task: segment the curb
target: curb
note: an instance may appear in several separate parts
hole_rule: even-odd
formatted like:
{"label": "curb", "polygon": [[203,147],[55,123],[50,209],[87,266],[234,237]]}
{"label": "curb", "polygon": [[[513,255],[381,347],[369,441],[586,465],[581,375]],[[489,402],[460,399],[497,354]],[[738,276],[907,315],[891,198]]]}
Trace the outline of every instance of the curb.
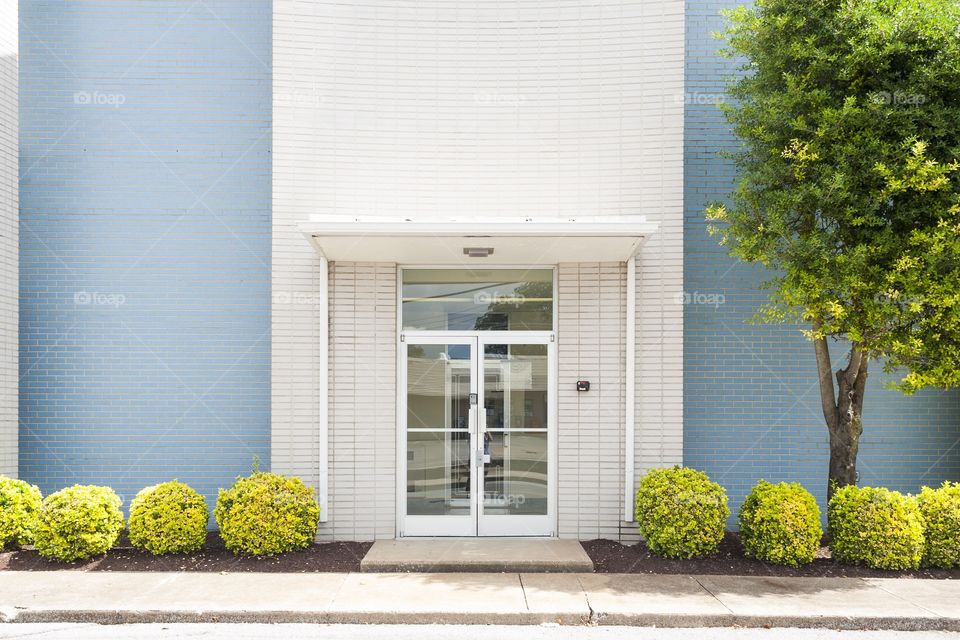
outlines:
{"label": "curb", "polygon": [[86,623],[110,625],[144,623],[298,623],[325,624],[427,624],[528,625],[554,624],[578,626],[619,626],[687,628],[702,627],[784,628],[851,630],[927,631],[960,631],[960,618],[926,617],[764,616],[716,615],[594,613],[584,616],[568,613],[505,613],[431,612],[427,613],[397,612],[224,611],[42,610],[25,609],[0,615],[0,622],[11,624],[24,623]]}

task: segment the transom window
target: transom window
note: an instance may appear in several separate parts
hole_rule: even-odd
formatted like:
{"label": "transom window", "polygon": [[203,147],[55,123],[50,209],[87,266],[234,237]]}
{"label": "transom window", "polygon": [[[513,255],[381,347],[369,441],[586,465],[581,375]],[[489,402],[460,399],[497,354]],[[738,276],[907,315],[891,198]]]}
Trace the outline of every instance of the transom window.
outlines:
{"label": "transom window", "polygon": [[553,269],[404,269],[402,273],[402,300],[401,311],[403,328],[409,330],[450,331],[548,331],[553,329]]}

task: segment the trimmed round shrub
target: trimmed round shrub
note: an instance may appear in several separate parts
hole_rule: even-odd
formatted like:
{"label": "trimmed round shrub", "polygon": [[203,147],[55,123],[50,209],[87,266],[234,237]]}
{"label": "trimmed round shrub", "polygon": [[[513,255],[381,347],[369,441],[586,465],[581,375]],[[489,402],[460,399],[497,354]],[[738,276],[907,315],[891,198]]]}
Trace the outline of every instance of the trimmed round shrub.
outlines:
{"label": "trimmed round shrub", "polygon": [[668,469],[651,470],[641,481],[636,496],[636,517],[640,530],[650,550],[660,555],[675,558],[690,558],[714,553],[724,536],[726,521],[730,514],[725,490],[718,484],[710,481],[705,473],[689,468],[676,467]]}
{"label": "trimmed round shrub", "polygon": [[209,512],[203,497],[196,491],[184,483],[173,481],[143,488],[131,502],[129,522],[129,537],[132,545],[156,555],[191,552],[201,549],[205,541]]}
{"label": "trimmed round shrub", "polygon": [[318,526],[320,510],[312,491],[299,478],[270,473],[255,473],[251,476],[239,478],[230,489],[220,491],[214,513],[221,535],[227,548],[237,554],[243,553],[260,556],[277,554],[308,547],[314,540]]}
{"label": "trimmed round shrub", "polygon": [[922,562],[925,566],[947,568],[960,566],[960,483],[947,481],[938,489],[924,487],[917,498],[919,507],[925,526],[925,543]]}
{"label": "trimmed round shrub", "polygon": [[34,533],[42,504],[42,496],[40,490],[35,486],[23,481],[0,476],[0,551],[9,546],[16,547],[33,543]]}
{"label": "trimmed round shrub", "polygon": [[65,562],[84,559],[104,554],[117,543],[124,527],[124,519],[121,510],[121,500],[110,487],[86,485],[75,485],[52,494],[44,499],[35,535],[35,548],[42,556]]}
{"label": "trimmed round shrub", "polygon": [[893,570],[914,569],[919,567],[924,548],[924,523],[916,499],[884,488],[860,487],[850,485],[836,490],[828,506],[828,527],[831,553],[834,559],[842,563],[859,564],[874,568]]}
{"label": "trimmed round shrub", "polygon": [[820,513],[814,496],[797,483],[786,483],[772,484],[761,480],[753,489],[742,504],[739,513],[740,538],[747,555],[774,564],[797,566],[812,562],[820,545],[823,533],[820,523]]}

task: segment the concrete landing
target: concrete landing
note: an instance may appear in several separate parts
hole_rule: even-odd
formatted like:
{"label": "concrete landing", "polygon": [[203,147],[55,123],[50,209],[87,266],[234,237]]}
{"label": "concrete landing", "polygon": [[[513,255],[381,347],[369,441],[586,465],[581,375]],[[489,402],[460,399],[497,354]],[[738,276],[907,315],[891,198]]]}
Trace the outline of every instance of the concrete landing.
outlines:
{"label": "concrete landing", "polygon": [[422,539],[381,540],[376,542],[361,561],[361,572],[522,572],[526,573],[547,572],[593,572],[593,564],[577,540],[516,538],[432,538]]}

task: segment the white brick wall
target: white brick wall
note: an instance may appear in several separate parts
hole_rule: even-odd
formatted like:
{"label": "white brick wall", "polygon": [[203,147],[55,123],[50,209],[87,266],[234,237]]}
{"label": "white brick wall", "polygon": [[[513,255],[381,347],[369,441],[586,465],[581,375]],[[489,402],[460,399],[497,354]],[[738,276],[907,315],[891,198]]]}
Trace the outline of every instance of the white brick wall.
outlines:
{"label": "white brick wall", "polygon": [[315,135],[318,122],[309,102],[304,107],[285,98],[305,83],[315,85],[315,66],[322,62],[315,57],[314,44],[320,34],[312,17],[315,4],[279,0],[274,4],[273,25],[273,142],[272,289],[271,420],[271,469],[278,472],[297,475],[313,486],[318,486],[320,465],[318,375],[320,364],[319,328],[321,320],[316,297],[319,292],[320,259],[295,226],[316,210],[315,159],[321,148]]}
{"label": "white brick wall", "polygon": [[[618,537],[622,509],[623,481],[625,333],[625,265],[621,263],[561,264],[558,268],[558,429],[559,533],[561,537],[585,539]],[[581,379],[590,380],[590,392],[577,392],[575,382]]]}
{"label": "white brick wall", "polygon": [[330,272],[330,373],[329,450],[330,521],[321,526],[320,538],[363,540],[395,537],[396,473],[396,356],[397,270],[394,264],[344,263],[333,263]]}
{"label": "white brick wall", "polygon": [[275,142],[272,288],[271,421],[271,469],[281,473],[297,475],[316,488],[318,484],[320,446],[318,433],[319,415],[319,325],[321,321],[317,308],[319,261],[311,248],[297,231],[292,216],[284,217],[285,195],[282,183],[289,173],[278,166],[281,159],[290,162],[290,153]]}
{"label": "white brick wall", "polygon": [[639,101],[642,126],[630,135],[638,140],[637,158],[643,158],[635,166],[634,183],[643,195],[640,212],[660,223],[660,229],[643,246],[636,260],[637,302],[636,422],[635,455],[637,477],[650,468],[683,463],[683,308],[675,299],[683,290],[683,127],[684,69],[684,3],[676,0],[644,0],[641,4],[643,17],[633,37],[644,45],[638,62],[637,77],[642,78],[643,98]]}
{"label": "white brick wall", "polygon": [[[318,290],[318,259],[294,226],[314,213],[426,216],[644,214],[662,225],[638,257],[636,460],[638,474],[648,467],[680,462],[682,455],[682,314],[674,296],[682,290],[682,212],[684,5],[680,0],[619,0],[603,3],[551,0],[484,1],[452,0],[439,4],[376,0],[345,3],[274,0],[274,293],[307,296],[307,304],[273,303],[273,468],[317,482],[318,456],[317,414],[318,314],[308,298]],[[624,266],[618,264],[562,265],[560,289],[560,531],[565,537],[616,537],[633,526],[622,524]],[[351,432],[367,426],[351,412],[365,403],[356,389],[333,388],[336,379],[378,381],[368,392],[378,420],[388,415],[384,398],[395,392],[393,326],[382,316],[356,333],[385,351],[339,357],[331,366],[331,518],[322,535],[341,538],[393,535],[392,490],[396,450],[381,424],[365,435]],[[351,309],[343,296],[366,287],[379,301],[389,266],[333,265],[337,290],[332,293],[335,326],[343,330]],[[567,370],[567,365],[593,369],[604,383],[589,397],[571,398],[568,382],[584,372]],[[373,462],[378,468],[362,473],[354,468]],[[601,335],[590,334],[592,321],[600,322]]]}
{"label": "white brick wall", "polygon": [[277,1],[275,7],[274,60],[277,140],[313,150],[310,164],[286,175],[320,212],[348,214],[529,215],[646,213],[663,214],[673,203],[663,201],[663,190],[680,185],[683,60],[683,3],[676,0],[624,0],[602,3],[542,1],[488,2],[465,0],[428,3],[368,0],[346,3]]}
{"label": "white brick wall", "polygon": [[19,177],[18,124],[18,0],[0,0],[0,474],[16,477],[18,465],[18,271],[19,254],[18,223],[19,202],[18,195]]}

